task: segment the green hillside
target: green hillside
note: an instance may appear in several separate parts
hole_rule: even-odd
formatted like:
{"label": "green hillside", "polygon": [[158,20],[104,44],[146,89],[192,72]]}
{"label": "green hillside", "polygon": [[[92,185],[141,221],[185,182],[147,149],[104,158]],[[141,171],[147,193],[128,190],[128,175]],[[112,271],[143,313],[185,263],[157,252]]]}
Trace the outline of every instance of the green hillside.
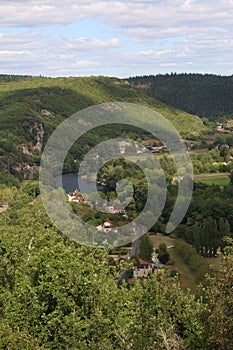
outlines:
{"label": "green hillside", "polygon": [[[137,103],[154,109],[169,119],[180,132],[182,136],[194,135],[197,136],[201,134],[205,127],[199,118],[173,108],[167,106],[147,96],[124,81],[116,78],[98,77],[66,78],[47,78],[39,77],[1,76],[0,83],[0,171],[9,172],[15,175],[30,173],[34,164],[38,166],[40,160],[41,152],[48,138],[52,132],[60,122],[74,113],[89,106],[102,103],[115,101]],[[109,135],[109,129],[106,129],[106,135]]]}
{"label": "green hillside", "polygon": [[164,74],[166,75],[145,76],[130,78],[128,80],[132,86],[139,88],[150,96],[164,103],[192,114],[202,117],[219,117],[233,114],[233,76],[220,76],[208,74]]}

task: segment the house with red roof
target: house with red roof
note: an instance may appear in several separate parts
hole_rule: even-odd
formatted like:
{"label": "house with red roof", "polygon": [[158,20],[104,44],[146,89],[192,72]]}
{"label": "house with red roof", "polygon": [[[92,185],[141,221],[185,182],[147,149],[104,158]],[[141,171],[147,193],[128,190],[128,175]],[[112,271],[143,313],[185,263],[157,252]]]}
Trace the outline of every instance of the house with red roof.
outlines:
{"label": "house with red roof", "polygon": [[133,272],[133,277],[135,278],[139,278],[148,277],[149,273],[154,271],[155,270],[161,269],[164,265],[159,263],[152,263],[144,260],[140,258],[138,258],[138,263],[135,267],[134,271]]}

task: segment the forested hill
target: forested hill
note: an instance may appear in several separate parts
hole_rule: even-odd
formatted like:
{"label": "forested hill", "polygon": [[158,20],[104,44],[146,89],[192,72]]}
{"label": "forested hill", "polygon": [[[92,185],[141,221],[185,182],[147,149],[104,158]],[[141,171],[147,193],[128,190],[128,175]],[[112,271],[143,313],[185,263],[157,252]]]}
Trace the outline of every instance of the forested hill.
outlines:
{"label": "forested hill", "polygon": [[206,74],[164,74],[166,75],[145,76],[129,78],[128,80],[132,86],[142,89],[146,93],[156,99],[171,106],[201,117],[216,117],[229,115],[233,114],[233,76],[221,76]]}
{"label": "forested hill", "polygon": [[18,75],[4,74],[0,74],[0,82],[5,82],[16,81],[28,79],[32,78],[32,76],[26,75]]}
{"label": "forested hill", "polygon": [[[50,78],[34,77],[12,76],[0,76],[0,172],[9,172],[14,175],[27,170],[28,166],[39,165],[42,150],[46,142],[54,129],[66,118],[78,111],[89,106],[107,102],[113,102],[118,101],[136,103],[153,108],[171,121],[183,136],[192,134],[197,135],[201,133],[205,128],[202,122],[199,118],[160,103],[134,88],[124,81],[116,78],[98,77],[66,78]],[[110,134],[114,138],[114,130],[107,130],[106,136]]]}

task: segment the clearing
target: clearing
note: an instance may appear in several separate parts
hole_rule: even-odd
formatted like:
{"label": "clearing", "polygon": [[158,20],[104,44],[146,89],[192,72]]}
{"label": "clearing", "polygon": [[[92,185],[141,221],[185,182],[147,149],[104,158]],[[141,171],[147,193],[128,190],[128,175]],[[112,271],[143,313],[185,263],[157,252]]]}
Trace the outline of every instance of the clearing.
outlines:
{"label": "clearing", "polygon": [[[152,243],[155,248],[159,246],[160,243],[165,243],[167,246],[170,256],[170,260],[174,263],[171,265],[167,265],[166,268],[169,272],[173,270],[175,270],[179,272],[180,276],[180,281],[181,285],[184,290],[190,290],[192,294],[195,294],[197,285],[196,281],[195,276],[187,264],[185,264],[181,258],[175,254],[174,247],[176,245],[177,239],[171,238],[162,234],[159,233],[155,235],[149,235],[149,237]],[[219,258],[211,258],[206,260],[210,263],[208,264],[214,268],[214,269],[218,269],[220,266],[221,259]]]}

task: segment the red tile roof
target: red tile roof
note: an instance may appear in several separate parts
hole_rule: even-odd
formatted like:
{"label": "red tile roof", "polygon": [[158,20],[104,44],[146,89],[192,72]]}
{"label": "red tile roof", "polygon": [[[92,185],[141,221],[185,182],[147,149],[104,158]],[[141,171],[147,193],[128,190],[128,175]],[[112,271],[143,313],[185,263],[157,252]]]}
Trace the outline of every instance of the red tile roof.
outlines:
{"label": "red tile roof", "polygon": [[138,258],[139,264],[142,265],[150,265],[151,263],[140,258]]}

